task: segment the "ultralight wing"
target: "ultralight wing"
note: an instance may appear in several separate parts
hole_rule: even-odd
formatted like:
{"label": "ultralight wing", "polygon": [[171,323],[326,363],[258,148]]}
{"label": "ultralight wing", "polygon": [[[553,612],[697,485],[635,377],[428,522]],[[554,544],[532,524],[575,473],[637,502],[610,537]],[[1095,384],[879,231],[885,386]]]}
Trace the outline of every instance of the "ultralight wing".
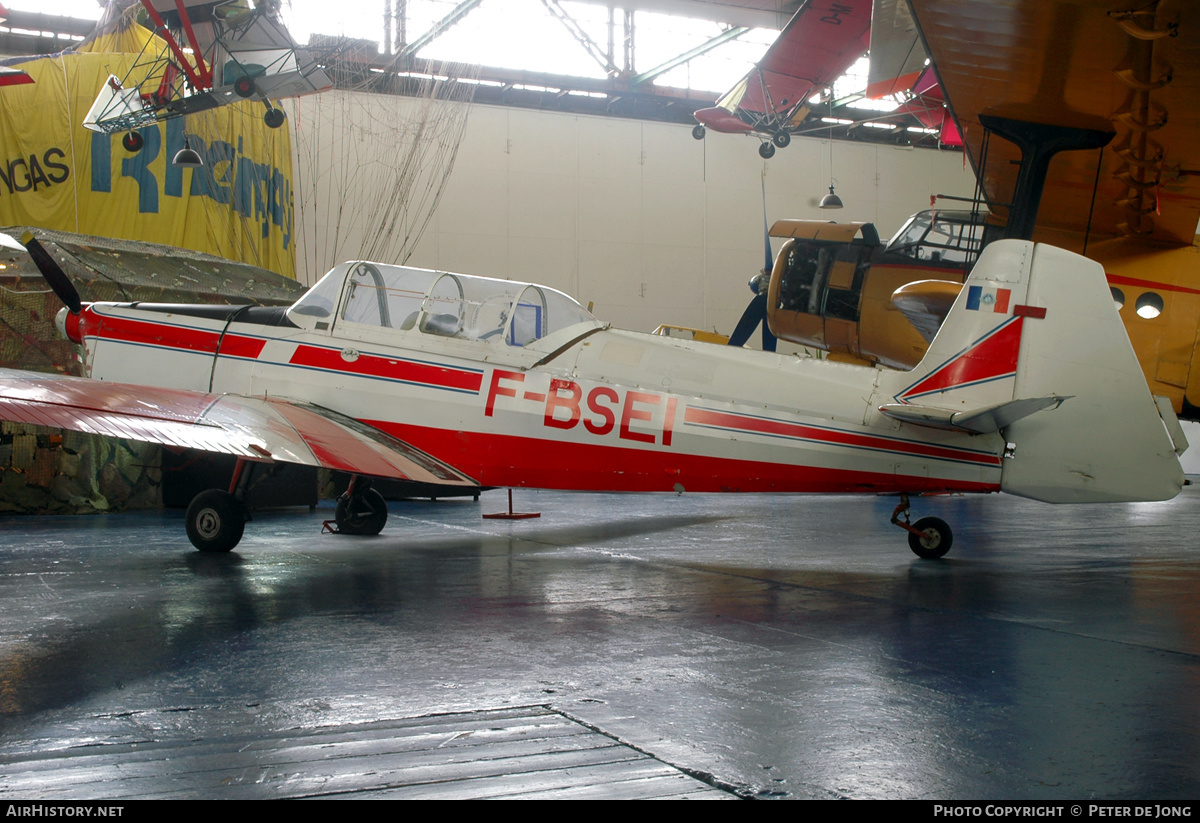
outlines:
{"label": "ultralight wing", "polygon": [[1006,140],[990,140],[985,167],[981,162],[986,133],[979,118],[991,115],[1029,122],[1117,132],[1112,144],[1100,151],[1070,151],[1057,155],[1049,165],[1036,228],[1089,234],[1092,240],[1126,236],[1175,245],[1191,245],[1200,215],[1200,104],[1200,54],[1194,32],[1200,31],[1200,3],[1154,2],[1134,8],[1124,0],[1016,0],[1000,3],[947,0],[911,0],[913,13],[990,203],[1010,204],[1016,189],[1020,151]]}
{"label": "ultralight wing", "polygon": [[163,445],[167,447],[227,454],[254,462],[284,462],[376,477],[472,488],[479,486],[474,480],[433,457],[381,431],[326,409],[274,397],[251,397],[178,390],[0,369],[0,419]]}
{"label": "ultralight wing", "polygon": [[830,85],[863,55],[868,46],[871,12],[871,0],[806,0],[753,69],[713,107],[697,111],[694,115],[701,124],[721,132],[741,132],[756,131],[770,133],[796,125],[807,115],[806,101],[817,91]]}
{"label": "ultralight wing", "polygon": [[811,0],[800,8],[764,55],[750,75],[751,81],[739,105],[745,110],[753,112],[769,112],[785,109],[807,98],[845,73],[868,49],[870,25],[870,3],[865,0]]}

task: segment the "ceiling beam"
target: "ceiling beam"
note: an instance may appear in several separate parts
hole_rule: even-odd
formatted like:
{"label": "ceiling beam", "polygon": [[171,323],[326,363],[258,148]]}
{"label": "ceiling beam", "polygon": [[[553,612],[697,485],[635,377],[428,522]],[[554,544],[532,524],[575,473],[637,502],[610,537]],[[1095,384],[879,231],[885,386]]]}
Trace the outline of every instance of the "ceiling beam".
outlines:
{"label": "ceiling beam", "polygon": [[412,56],[458,22],[480,4],[483,0],[463,0],[455,8],[435,24],[427,31],[410,44],[403,47],[398,55],[401,60]]}
{"label": "ceiling beam", "polygon": [[619,8],[637,11],[647,11],[713,21],[728,25],[781,30],[801,4],[801,0],[580,0],[598,5],[607,6],[614,5]]}
{"label": "ceiling beam", "polygon": [[751,29],[739,26],[730,29],[712,38],[703,44],[673,58],[648,71],[635,76],[631,81],[631,85],[636,86],[649,81],[666,72],[729,41],[734,40]]}
{"label": "ceiling beam", "polygon": [[556,0],[541,0],[553,16],[560,21],[588,53],[610,76],[618,75],[619,69],[614,64],[607,53],[599,47],[573,17],[562,8]]}

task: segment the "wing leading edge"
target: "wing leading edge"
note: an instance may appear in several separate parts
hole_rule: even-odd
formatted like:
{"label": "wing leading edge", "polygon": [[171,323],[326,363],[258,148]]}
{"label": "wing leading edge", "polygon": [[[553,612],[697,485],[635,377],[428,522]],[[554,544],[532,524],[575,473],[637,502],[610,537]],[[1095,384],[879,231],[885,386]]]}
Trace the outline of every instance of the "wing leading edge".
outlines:
{"label": "wing leading edge", "polygon": [[286,462],[376,477],[473,488],[480,485],[473,479],[420,450],[377,429],[327,409],[279,398],[212,394],[0,369],[0,419],[151,443],[169,447],[227,454],[255,462]]}

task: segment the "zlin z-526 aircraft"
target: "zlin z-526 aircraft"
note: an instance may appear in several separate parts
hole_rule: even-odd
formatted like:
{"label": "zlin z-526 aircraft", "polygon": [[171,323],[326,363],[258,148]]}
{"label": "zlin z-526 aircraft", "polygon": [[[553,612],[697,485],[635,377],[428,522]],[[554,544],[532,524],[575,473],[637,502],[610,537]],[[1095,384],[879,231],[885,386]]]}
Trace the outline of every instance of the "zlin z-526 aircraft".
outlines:
{"label": "zlin z-526 aircraft", "polygon": [[1169,500],[1185,483],[1177,455],[1187,446],[1169,403],[1152,399],[1097,264],[1051,246],[1009,239],[986,249],[922,361],[910,373],[857,366],[612,329],[559,291],[529,284],[364,262],[340,264],[289,308],[83,303],[51,257],[26,236],[34,258],[68,308],[58,314],[63,333],[83,347],[86,378],[0,372],[0,418],[237,455],[237,466],[227,489],[205,490],[194,499],[185,518],[188,536],[201,551],[228,551],[239,542],[248,516],[241,498],[248,466],[277,461],[322,466],[352,474],[351,490],[337,502],[339,531],[371,535],[382,530],[388,511],[369,478],[386,477],[455,484],[606,491],[860,493],[900,495],[892,521],[907,531],[909,546],[920,557],[941,557],[951,546],[951,529],[936,517],[909,522],[909,494],[1002,491],[1052,503]]}

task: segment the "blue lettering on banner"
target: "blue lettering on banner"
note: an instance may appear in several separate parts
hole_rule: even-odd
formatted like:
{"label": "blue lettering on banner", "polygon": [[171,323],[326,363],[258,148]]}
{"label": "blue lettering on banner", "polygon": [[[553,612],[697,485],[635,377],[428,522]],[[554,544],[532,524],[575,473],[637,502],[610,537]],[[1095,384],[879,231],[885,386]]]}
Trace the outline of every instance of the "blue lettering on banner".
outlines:
{"label": "blue lettering on banner", "polygon": [[[222,205],[227,205],[244,217],[261,223],[261,238],[268,239],[272,225],[282,230],[283,249],[289,249],[293,233],[294,215],[293,194],[290,183],[281,170],[268,164],[255,162],[243,152],[243,138],[239,136],[236,148],[225,140],[216,140],[209,144],[199,136],[185,132],[183,118],[166,120],[165,152],[162,132],[154,125],[138,130],[145,142],[140,152],[121,159],[121,176],[135,179],[139,188],[139,213],[159,213],[159,181],[149,165],[162,153],[167,159],[161,193],[165,197],[184,197],[183,168],[175,166],[169,160],[187,144],[201,156],[204,165],[192,170],[191,182],[187,189],[188,196],[204,196]],[[93,132],[91,144],[91,191],[96,192],[112,192],[112,136]],[[9,171],[0,165],[0,178]]]}

